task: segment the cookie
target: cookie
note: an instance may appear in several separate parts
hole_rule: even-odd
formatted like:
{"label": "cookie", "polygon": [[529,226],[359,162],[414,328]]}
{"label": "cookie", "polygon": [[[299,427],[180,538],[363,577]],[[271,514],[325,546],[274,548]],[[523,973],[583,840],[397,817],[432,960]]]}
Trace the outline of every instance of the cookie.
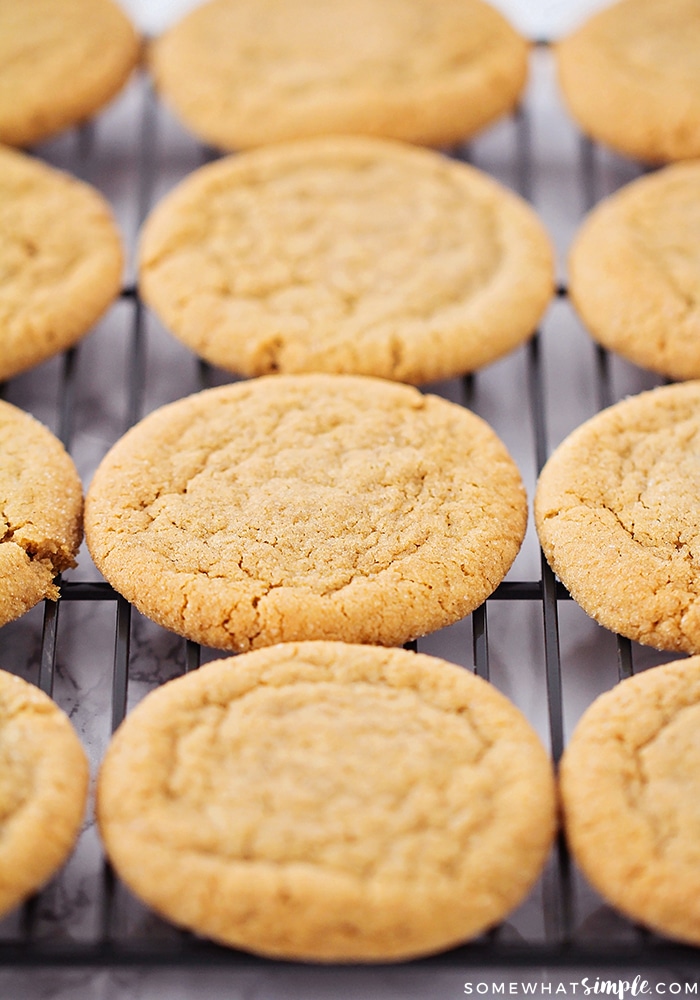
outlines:
{"label": "cookie", "polygon": [[120,290],[123,262],[121,239],[108,204],[95,189],[20,152],[0,147],[0,272],[3,278],[0,288],[0,380],[16,375],[79,341],[103,314]]}
{"label": "cookie", "polygon": [[99,110],[122,88],[139,58],[140,44],[137,34],[119,5],[109,0],[0,0],[0,142],[18,146],[27,146],[83,121]]}
{"label": "cookie", "polygon": [[332,134],[379,135],[437,147],[461,141],[515,107],[526,82],[529,45],[496,10],[479,0],[330,0],[322,4],[308,0],[211,0],[188,14],[151,45],[149,61],[156,88],[189,129],[206,142],[224,149],[237,150],[285,140]]}
{"label": "cookie", "polygon": [[0,400],[0,583],[0,625],[19,617],[44,598],[56,599],[59,593],[54,578],[64,570],[75,565],[75,557],[82,539],[82,486],[73,462],[56,437],[30,415],[10,404]]}
{"label": "cookie", "polygon": [[94,562],[112,585],[146,615],[171,630],[212,647],[239,650],[296,639],[332,639],[396,646],[461,618],[485,600],[506,573],[521,544],[527,517],[526,499],[517,468],[493,430],[465,408],[396,383],[356,376],[274,375],[205,391],[156,410],[118,441],[99,466],[86,497],[86,536]]}
{"label": "cookie", "polygon": [[592,884],[613,905],[631,918],[661,933],[700,946],[700,754],[697,737],[700,720],[700,656],[653,668],[624,681],[602,696],[584,713],[561,762],[561,790],[567,836],[575,858]]}
{"label": "cookie", "polygon": [[64,712],[46,695],[33,685],[5,671],[0,671],[0,916],[5,914],[45,884],[68,858],[78,836],[85,809],[88,785],[88,763],[80,742]]}
{"label": "cookie", "polygon": [[100,831],[116,872],[146,903],[172,921],[223,943],[270,956],[318,961],[376,961],[408,958],[446,948],[476,935],[502,919],[524,898],[542,869],[554,835],[554,791],[550,763],[538,738],[520,712],[489,684],[451,663],[411,652],[329,642],[280,645],[210,664],[151,693],[126,719],[109,748],[99,776],[97,810]]}
{"label": "cookie", "polygon": [[700,161],[674,164],[631,183],[606,200],[592,212],[577,235],[570,254],[570,296],[585,325],[599,343],[643,367],[678,380],[700,377],[700,165]]}
{"label": "cookie", "polygon": [[553,293],[553,252],[543,227],[527,203],[477,170],[436,153],[385,140],[340,137],[306,140],[229,157],[194,172],[157,206],[143,229],[140,254],[140,289],[146,301],[170,330],[201,356],[223,368],[247,375],[283,372],[325,371],[373,375],[418,384],[462,374],[485,365],[530,337]]}
{"label": "cookie", "polygon": [[652,163],[700,157],[700,8],[695,0],[620,0],[591,17],[555,47],[558,80],[568,110],[586,134],[621,154]]}
{"label": "cookie", "polygon": [[582,608],[600,624],[635,641],[663,650],[693,652],[700,650],[700,525],[697,500],[700,487],[700,382],[692,381],[649,391],[611,406],[580,426],[556,449],[543,469],[537,485],[534,508],[537,531],[548,562]]}

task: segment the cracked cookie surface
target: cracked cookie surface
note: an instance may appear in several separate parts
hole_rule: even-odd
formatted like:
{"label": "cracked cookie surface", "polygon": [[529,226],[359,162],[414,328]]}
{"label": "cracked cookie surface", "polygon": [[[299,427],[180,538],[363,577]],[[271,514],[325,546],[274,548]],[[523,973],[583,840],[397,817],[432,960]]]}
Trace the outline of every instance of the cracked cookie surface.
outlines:
{"label": "cracked cookie surface", "polygon": [[122,241],[107,203],[95,189],[20,152],[0,146],[0,379],[8,378],[35,365],[79,341],[97,321],[119,292],[123,265]]}
{"label": "cracked cookie surface", "polygon": [[397,645],[463,617],[489,595],[503,578],[520,547],[527,520],[526,498],[517,468],[493,430],[465,408],[400,384],[358,376],[277,374],[202,392],[155,411],[115,445],[98,468],[86,499],[86,537],[94,560],[107,579],[144,613],[169,629],[213,647],[239,650],[293,639],[320,638]]}
{"label": "cracked cookie surface", "polygon": [[3,915],[43,885],[67,858],[77,838],[85,809],[88,786],[88,763],[80,742],[64,712],[46,695],[33,685],[5,671],[0,671],[0,915]]}
{"label": "cracked cookie surface", "polygon": [[534,507],[536,526],[545,556],[574,599],[600,624],[633,640],[662,649],[691,652],[700,650],[700,522],[697,515],[700,486],[700,382],[693,381],[640,393],[601,412],[573,432],[554,452],[539,476]]}
{"label": "cracked cookie surface", "polygon": [[10,145],[27,146],[70,126],[80,123],[107,103],[124,85],[139,56],[140,42],[130,22],[118,4],[104,0],[0,0],[0,141]]}
{"label": "cracked cookie surface", "polygon": [[231,151],[320,134],[376,134],[434,146],[459,142],[515,106],[527,78],[528,44],[498,12],[479,0],[329,0],[322,4],[309,0],[216,0],[199,6],[153,43],[149,63],[159,92],[192,131],[209,143]]}
{"label": "cracked cookie surface", "polygon": [[628,916],[660,932],[696,945],[700,944],[700,753],[697,736],[700,725],[700,656],[652,668],[626,680],[597,699],[582,718],[563,757],[561,767],[561,789],[567,835],[577,862],[599,893]]}
{"label": "cracked cookie surface", "polygon": [[700,157],[700,10],[695,0],[621,0],[596,14],[555,47],[559,83],[570,112],[587,134],[623,154],[652,163]]}
{"label": "cracked cookie surface", "polygon": [[58,589],[54,580],[62,571],[75,565],[75,559],[82,537],[82,486],[73,462],[58,439],[46,428],[28,414],[8,403],[0,400],[0,625],[19,617],[44,598],[57,599]]}
{"label": "cracked cookie surface", "polygon": [[543,746],[521,713],[489,684],[453,664],[411,652],[329,642],[282,644],[208,665],[153,692],[128,716],[109,749],[99,777],[97,811],[101,834],[118,873],[139,896],[169,919],[227,944],[278,957],[326,961],[406,958],[445,948],[473,936],[505,917],[523,898],[539,874],[550,847],[555,826],[552,772]]}
{"label": "cracked cookie surface", "polygon": [[479,171],[434,152],[383,140],[327,138],[283,145],[224,159],[193,173],[158,205],[147,221],[141,237],[139,276],[141,293],[170,331],[208,361],[247,376],[275,372],[329,371],[372,375],[420,384],[473,371],[516,347],[532,334],[551,297],[553,288],[553,252],[545,230],[527,203]]}
{"label": "cracked cookie surface", "polygon": [[700,175],[700,163],[677,163],[629,184],[597,207],[584,223],[572,246],[569,263],[571,299],[587,327],[598,342],[641,366],[679,380],[700,377]]}

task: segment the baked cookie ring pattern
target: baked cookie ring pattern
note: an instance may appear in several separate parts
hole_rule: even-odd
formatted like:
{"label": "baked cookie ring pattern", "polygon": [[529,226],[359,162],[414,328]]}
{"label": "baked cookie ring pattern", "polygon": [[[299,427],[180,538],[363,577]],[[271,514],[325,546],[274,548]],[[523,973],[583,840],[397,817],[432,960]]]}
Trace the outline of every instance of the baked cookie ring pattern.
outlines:
{"label": "baked cookie ring pattern", "polygon": [[122,242],[109,205],[95,189],[18,151],[0,147],[0,272],[3,278],[0,288],[0,381],[30,368],[70,346],[86,335],[119,293],[123,266]]}
{"label": "baked cookie ring pattern", "polygon": [[126,82],[139,57],[140,41],[131,23],[118,4],[108,0],[0,0],[0,141],[14,146],[27,146],[83,121],[98,111],[119,92]]}
{"label": "baked cookie ring pattern", "polygon": [[4,915],[44,885],[67,859],[77,839],[85,810],[88,786],[88,763],[80,742],[64,712],[47,696],[37,688],[12,674],[0,670],[0,915]]}
{"label": "baked cookie ring pattern", "polygon": [[693,653],[700,649],[700,521],[697,514],[700,491],[700,382],[691,381],[638,394],[602,411],[573,432],[553,453],[539,477],[534,504],[535,522],[545,556],[574,599],[600,624],[633,640],[660,649]]}
{"label": "baked cookie ring pattern", "polygon": [[601,344],[643,367],[678,380],[700,377],[700,162],[688,162],[671,165],[628,185],[596,207],[577,234],[569,258],[569,290],[574,306],[594,338]]}
{"label": "baked cookie ring pattern", "polygon": [[584,714],[561,761],[561,790],[567,837],[577,863],[598,892],[627,916],[663,934],[700,946],[700,817],[698,812],[700,759],[697,735],[700,724],[700,657],[695,657],[653,668],[626,680],[602,696]]}
{"label": "baked cookie ring pattern", "polygon": [[6,402],[0,400],[0,626],[19,617],[44,598],[56,599],[59,595],[55,579],[62,571],[75,565],[75,558],[82,539],[82,518],[83,508],[82,485],[73,462],[58,439],[47,429],[30,415]]}
{"label": "baked cookie ring pattern", "polygon": [[377,135],[440,147],[464,139],[515,107],[527,79],[529,45],[494,8],[480,0],[335,0],[321,4],[307,0],[215,0],[198,6],[151,45],[149,60],[157,90],[192,132],[208,143],[233,151],[286,140],[329,134]]}
{"label": "baked cookie ring pattern", "polygon": [[418,384],[465,374],[502,356],[530,338],[552,296],[554,279],[553,250],[543,226],[527,203],[479,171],[435,152],[383,140],[346,137],[308,140],[230,157],[195,171],[155,208],[143,229],[140,250],[140,290],[170,332],[214,365],[248,376],[282,372],[324,371],[373,375]]}
{"label": "baked cookie ring pattern", "polygon": [[375,961],[404,959],[444,949],[474,936],[505,917],[525,897],[543,867],[556,827],[551,765],[539,739],[519,711],[489,684],[453,664],[411,652],[329,642],[278,645],[214,663],[160,687],[135,708],[115,735],[99,774],[97,808],[100,832],[116,872],[138,896],[167,919],[223,943],[273,957],[310,961]]}
{"label": "baked cookie ring pattern", "polygon": [[460,619],[484,601],[503,578],[520,548],[527,520],[526,498],[516,466],[491,428],[465,408],[403,385],[359,376],[277,375],[201,392],[154,412],[117,442],[98,468],[86,499],[86,538],[95,563],[115,588],[147,615],[169,629],[212,647],[240,650],[293,639],[318,638],[396,645]]}
{"label": "baked cookie ring pattern", "polygon": [[555,47],[559,83],[568,109],[585,133],[622,154],[651,163],[700,157],[700,10],[695,0],[620,0],[593,16]]}

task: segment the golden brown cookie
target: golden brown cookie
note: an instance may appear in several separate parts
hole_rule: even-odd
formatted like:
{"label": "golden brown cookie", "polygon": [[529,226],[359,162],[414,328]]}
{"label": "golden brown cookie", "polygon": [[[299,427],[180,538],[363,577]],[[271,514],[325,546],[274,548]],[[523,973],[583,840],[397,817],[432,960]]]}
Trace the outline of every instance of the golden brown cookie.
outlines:
{"label": "golden brown cookie", "polygon": [[700,156],[700,7],[696,0],[620,0],[595,15],[557,45],[555,50],[559,83],[568,109],[586,134],[621,153],[648,162],[663,162]]}
{"label": "golden brown cookie", "polygon": [[700,651],[700,520],[697,513],[700,490],[700,382],[693,381],[645,392],[607,408],[579,427],[556,449],[542,471],[537,486],[534,509],[537,530],[547,560],[578,603],[600,624],[633,640],[661,649],[690,652]]}
{"label": "golden brown cookie", "polygon": [[85,809],[88,784],[88,763],[80,742],[67,717],[50,698],[33,685],[11,674],[0,670],[0,915],[3,915],[42,886],[64,862],[72,850],[80,829]]}
{"label": "golden brown cookie", "polygon": [[577,236],[570,254],[570,295],[578,312],[596,341],[639,365],[678,380],[700,377],[700,161],[673,165],[631,183],[598,206],[587,219]]}
{"label": "golden brown cookie", "polygon": [[435,146],[461,141],[515,106],[526,82],[529,45],[500,14],[481,0],[311,0],[211,0],[192,11],[154,43],[150,52],[150,64],[158,90],[193,133],[212,144],[231,151],[286,140],[326,134],[380,135]]}
{"label": "golden brown cookie", "polygon": [[151,693],[127,718],[109,748],[99,776],[97,812],[101,834],[117,873],[145,902],[172,921],[224,943],[272,956],[317,961],[402,959],[443,949],[476,935],[506,916],[525,896],[541,871],[555,833],[554,792],[550,763],[538,738],[520,712],[489,684],[453,664],[411,652],[327,642],[281,645],[210,664]]}
{"label": "golden brown cookie", "polygon": [[56,437],[30,415],[6,402],[0,402],[0,625],[19,617],[44,598],[56,599],[59,593],[53,579],[64,570],[75,565],[75,557],[82,539],[82,486],[73,462]]}
{"label": "golden brown cookie", "polygon": [[122,242],[108,204],[94,188],[17,151],[0,147],[0,374],[0,381],[22,372],[79,341],[98,320],[119,292],[123,265]]}
{"label": "golden brown cookie", "polygon": [[88,118],[105,105],[124,85],[139,56],[140,42],[131,24],[119,5],[111,0],[0,0],[0,142],[20,146],[29,145]]}
{"label": "golden brown cookie", "polygon": [[700,725],[700,657],[694,657],[648,670],[624,681],[598,699],[583,716],[561,761],[561,787],[567,836],[574,855],[587,877],[604,897],[627,916],[669,936],[700,946],[700,745],[697,738]]}
{"label": "golden brown cookie", "polygon": [[476,369],[511,350],[531,335],[553,293],[553,252],[544,229],[529,205],[481,172],[436,153],[385,140],[343,137],[291,143],[230,157],[194,172],[153,211],[142,234],[139,283],[144,297],[175,335],[213,364],[247,375],[307,371],[356,372],[420,384]]}
{"label": "golden brown cookie", "polygon": [[240,650],[288,640],[315,638],[397,645],[466,616],[493,591],[507,571],[521,544],[527,519],[526,499],[517,469],[502,443],[485,423],[463,407],[396,383],[356,376],[277,375],[205,391],[155,411],[118,441],[97,470],[86,499],[86,536],[95,563],[112,585],[147,615],[169,629],[213,647]]}

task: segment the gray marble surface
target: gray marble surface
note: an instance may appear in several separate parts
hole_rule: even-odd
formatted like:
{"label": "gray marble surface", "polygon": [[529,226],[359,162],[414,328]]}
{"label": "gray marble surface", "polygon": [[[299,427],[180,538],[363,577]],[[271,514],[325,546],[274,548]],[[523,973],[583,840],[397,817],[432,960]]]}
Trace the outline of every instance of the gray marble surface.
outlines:
{"label": "gray marble surface", "polygon": [[[568,972],[399,966],[393,969],[336,970],[244,965],[222,969],[0,969],[0,1000],[162,1000],[199,996],[231,1000],[333,997],[450,998],[464,995],[464,982],[565,982]],[[135,364],[144,392],[133,393],[135,309],[132,299],[119,301],[77,351],[67,432],[71,449],[86,486],[106,449],[123,433],[134,411],[142,413],[201,388],[201,373],[196,360],[148,315],[143,320],[145,355]],[[144,210],[203,160],[203,152],[168,113],[154,104],[142,80],[136,80],[90,129],[68,134],[37,149],[38,155],[95,183],[112,203],[130,251],[125,284],[134,283],[134,245]],[[591,194],[583,180],[580,139],[558,100],[550,52],[537,48],[532,57],[532,77],[526,101],[533,160],[532,199],[556,245],[560,281],[566,282],[565,254]],[[96,769],[109,739],[116,614],[114,601],[67,601],[60,607],[54,697],[70,713]],[[549,449],[601,406],[596,352],[565,299],[553,301],[541,329],[541,363]],[[541,615],[533,602],[493,602],[489,611],[491,680],[521,707],[547,743],[549,736]],[[92,939],[101,919],[102,855],[89,812],[79,847],[60,878],[40,897],[34,919],[37,938],[58,945]],[[523,348],[481,372],[476,379],[472,406],[495,427],[514,455],[532,497],[537,472],[528,394],[528,352]],[[593,696],[617,681],[615,640],[569,602],[560,607],[565,721],[567,734]],[[134,614],[128,700],[131,707],[148,689],[183,670],[185,652],[183,642]],[[59,431],[65,386],[63,359],[55,359],[7,384],[5,396]],[[508,119],[485,132],[469,148],[473,162],[514,188],[518,185],[518,124]],[[37,680],[44,609],[38,608],[1,631],[0,666]],[[586,4],[504,2],[499,4],[535,36],[581,16]],[[420,649],[472,666],[471,625],[466,621],[421,641]],[[596,199],[639,173],[638,167],[598,150],[595,157]],[[543,933],[542,885],[507,923],[513,934],[540,940]],[[652,387],[659,379],[619,360],[611,360],[613,398]],[[514,581],[540,580],[540,550],[531,524],[522,550],[508,577]],[[129,933],[166,938],[170,932],[139,911],[131,912],[128,900],[121,914]],[[595,931],[612,918],[596,897],[582,888],[580,918]],[[126,3],[151,31],[161,27],[175,5]],[[84,549],[77,569],[66,576],[69,582],[101,580]],[[13,914],[0,925],[0,941],[18,935],[23,914]],[[429,388],[460,400],[461,385],[448,382]],[[642,648],[634,650],[641,669],[662,658]],[[214,372],[212,381],[226,381],[227,375]],[[578,979],[596,970],[578,970]]]}

